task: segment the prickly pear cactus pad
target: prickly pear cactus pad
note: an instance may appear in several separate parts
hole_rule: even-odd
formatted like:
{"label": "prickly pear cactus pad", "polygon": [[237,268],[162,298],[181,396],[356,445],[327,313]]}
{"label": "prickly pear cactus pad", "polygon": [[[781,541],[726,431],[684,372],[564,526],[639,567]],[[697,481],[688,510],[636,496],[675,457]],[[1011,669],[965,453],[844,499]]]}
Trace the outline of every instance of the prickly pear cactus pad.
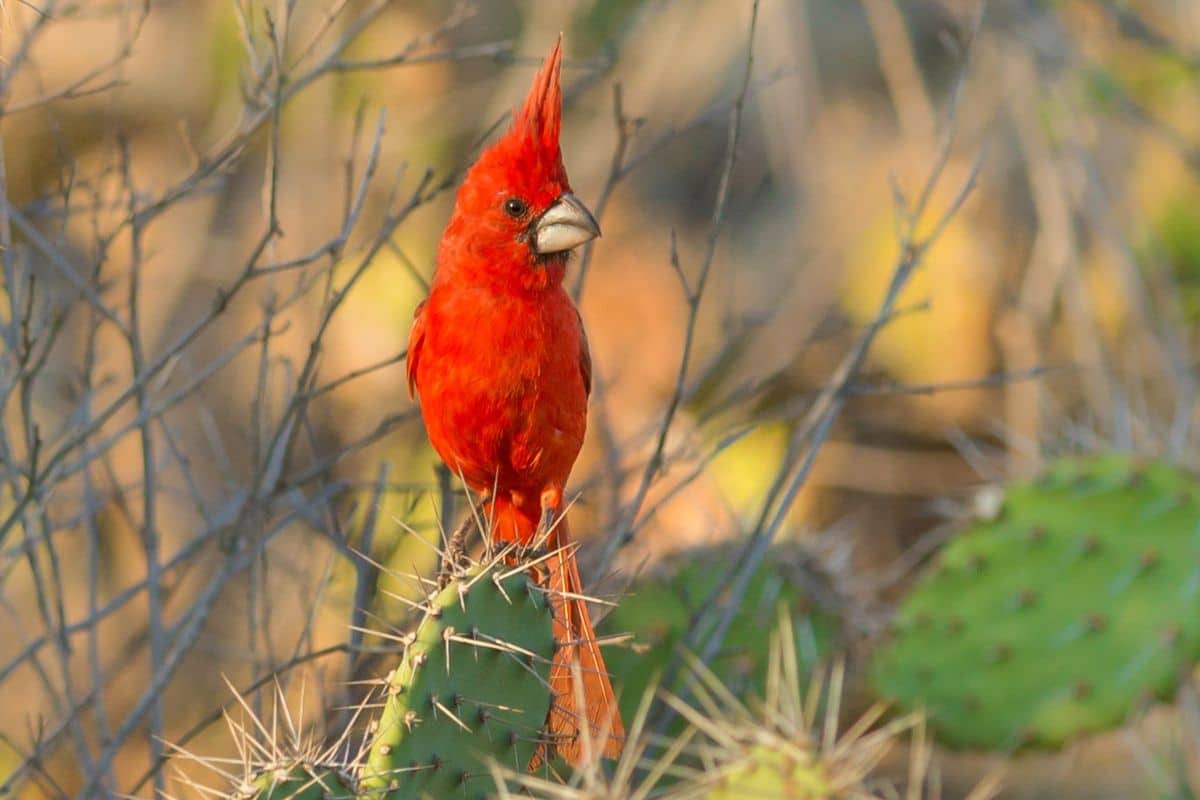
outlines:
{"label": "prickly pear cactus pad", "polygon": [[1023,746],[1058,746],[1074,734],[1116,726],[1147,700],[1172,694],[1187,667],[1200,657],[1200,484],[1172,466],[1108,457],[1059,461],[1040,479],[1008,488],[997,516],[969,527],[946,546],[939,560],[899,608],[890,641],[875,655],[871,671],[876,690],[905,708],[927,707],[937,735],[950,745],[1005,750]]}
{"label": "prickly pear cactus pad", "polygon": [[353,800],[356,794],[346,787],[353,783],[334,768],[307,764],[300,762],[264,770],[233,795],[236,800]]}
{"label": "prickly pear cactus pad", "polygon": [[[633,634],[624,647],[614,645],[605,649],[605,659],[617,687],[622,715],[632,719],[648,683],[668,664],[694,616],[698,615],[738,550],[725,546],[687,551],[673,557],[674,571],[658,571],[638,581],[601,624],[601,634]],[[799,664],[810,668],[829,647],[833,625],[828,617],[814,611],[800,585],[805,581],[824,581],[793,547],[781,546],[769,553],[756,573],[715,658],[708,665],[736,695],[751,692],[761,696],[769,646],[769,632],[776,627],[780,604],[787,606],[793,624]]]}
{"label": "prickly pear cactus pad", "polygon": [[386,702],[360,779],[365,798],[483,798],[495,795],[495,785],[488,768],[488,758],[519,772],[529,764],[550,705],[549,668],[554,650],[551,613],[544,594],[521,572],[499,580],[493,570],[455,580],[433,599],[430,612],[419,626],[398,667],[388,676]]}

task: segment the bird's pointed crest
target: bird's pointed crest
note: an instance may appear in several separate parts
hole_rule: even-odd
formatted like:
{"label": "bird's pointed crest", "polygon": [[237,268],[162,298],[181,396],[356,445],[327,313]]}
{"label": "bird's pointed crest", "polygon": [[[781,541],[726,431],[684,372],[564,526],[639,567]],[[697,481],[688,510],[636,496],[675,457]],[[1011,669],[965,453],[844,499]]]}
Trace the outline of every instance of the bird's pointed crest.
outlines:
{"label": "bird's pointed crest", "polygon": [[512,132],[529,139],[554,152],[558,150],[561,121],[561,110],[562,98],[560,84],[560,77],[562,54],[562,34],[560,33],[552,49],[535,78],[522,108],[514,117]]}
{"label": "bird's pointed crest", "polygon": [[[468,263],[476,273],[503,274],[506,283],[541,286],[561,279],[566,260],[565,254],[547,259],[530,246],[531,225],[566,194],[572,191],[564,166],[559,142],[562,99],[559,80],[562,57],[561,34],[534,79],[523,106],[514,110],[511,128],[481,153],[461,184],[448,230],[456,234],[443,237],[443,249],[450,243],[469,248],[473,256],[439,254],[439,275],[446,264],[455,264],[460,269]],[[515,216],[504,207],[509,198],[519,198],[523,211]],[[479,255],[486,250],[489,255],[485,258]]]}

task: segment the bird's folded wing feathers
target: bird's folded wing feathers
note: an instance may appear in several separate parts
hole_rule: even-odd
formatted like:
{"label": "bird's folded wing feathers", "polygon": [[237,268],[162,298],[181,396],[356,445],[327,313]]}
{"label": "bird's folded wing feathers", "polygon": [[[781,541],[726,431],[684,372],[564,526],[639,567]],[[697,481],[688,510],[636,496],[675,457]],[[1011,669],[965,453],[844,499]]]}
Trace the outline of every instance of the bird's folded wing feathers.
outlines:
{"label": "bird's folded wing feathers", "polygon": [[592,363],[586,331],[582,323],[582,318],[577,309],[576,312],[579,319],[580,341],[580,352],[579,361],[580,369],[584,384],[586,394],[590,396],[592,385]]}
{"label": "bird's folded wing feathers", "polygon": [[422,313],[426,305],[426,300],[420,302],[414,312],[414,319],[410,332],[407,359],[407,374],[408,388],[410,399],[415,397],[417,368],[422,346],[424,342],[425,330],[424,317]]}

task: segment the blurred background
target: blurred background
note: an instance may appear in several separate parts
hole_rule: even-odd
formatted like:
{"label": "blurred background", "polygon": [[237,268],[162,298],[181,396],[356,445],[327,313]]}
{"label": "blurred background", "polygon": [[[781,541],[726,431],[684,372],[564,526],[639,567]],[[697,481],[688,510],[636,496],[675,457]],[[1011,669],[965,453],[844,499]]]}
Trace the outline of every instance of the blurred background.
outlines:
{"label": "blurred background", "polygon": [[[192,766],[166,746],[233,754],[219,711],[237,689],[278,679],[307,731],[349,701],[346,681],[364,677],[360,626],[396,624],[434,562],[441,520],[467,508],[436,467],[405,383],[404,348],[463,169],[502,126],[558,32],[564,32],[564,157],[575,192],[599,214],[604,233],[567,273],[587,327],[597,376],[588,439],[573,476],[573,528],[584,539],[583,566],[599,593],[615,597],[637,572],[683,548],[745,536],[769,509],[786,517],[777,537],[807,540],[858,610],[865,638],[918,561],[911,548],[990,480],[1032,474],[1050,454],[1110,447],[1195,465],[1193,348],[1200,305],[1200,4],[1186,0],[996,0],[985,7],[959,0],[762,0],[751,46],[751,3],[740,0],[574,0],[556,3],[329,0],[8,0],[0,5],[2,170],[0,325],[0,790],[25,798],[185,792]],[[1102,742],[1035,759],[1012,780],[1011,796],[1155,797],[1139,760]],[[817,437],[803,422],[848,353],[882,322],[862,366],[844,383],[837,419]],[[773,497],[772,483],[797,472],[800,434],[817,455],[793,498]],[[878,316],[897,266],[933,233],[888,315]],[[944,769],[968,783],[984,769],[975,758],[946,755]]]}

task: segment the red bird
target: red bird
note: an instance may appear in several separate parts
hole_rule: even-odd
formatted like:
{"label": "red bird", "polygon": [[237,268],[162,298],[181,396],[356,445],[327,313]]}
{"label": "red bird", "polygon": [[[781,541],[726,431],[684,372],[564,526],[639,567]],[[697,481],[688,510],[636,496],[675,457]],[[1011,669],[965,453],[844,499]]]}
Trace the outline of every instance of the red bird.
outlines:
{"label": "red bird", "polygon": [[[592,365],[580,315],[562,285],[570,251],[601,234],[595,218],[571,190],[559,149],[561,36],[536,77],[523,107],[515,116],[508,132],[480,156],[459,189],[453,214],[440,242],[436,272],[428,298],[418,307],[410,336],[408,367],[409,391],[417,390],[429,440],[448,467],[484,498],[493,542],[529,544],[548,532],[547,547],[552,553],[545,578],[555,612],[556,653],[550,680],[555,701],[547,723],[559,754],[578,764],[583,756],[579,727],[586,720],[594,747],[606,757],[617,758],[625,733],[589,616],[563,511],[564,487],[584,439]],[[572,679],[577,661],[581,687]]]}

